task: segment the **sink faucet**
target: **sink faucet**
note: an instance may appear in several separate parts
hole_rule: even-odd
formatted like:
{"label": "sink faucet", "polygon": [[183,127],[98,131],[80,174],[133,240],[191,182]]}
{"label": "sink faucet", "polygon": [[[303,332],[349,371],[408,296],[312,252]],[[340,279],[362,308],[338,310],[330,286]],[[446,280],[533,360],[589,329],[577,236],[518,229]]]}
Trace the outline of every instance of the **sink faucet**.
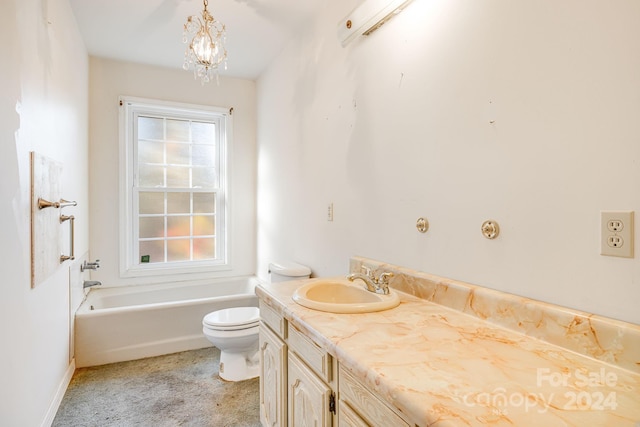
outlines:
{"label": "sink faucet", "polygon": [[[352,273],[347,276],[347,279],[352,282],[358,279],[362,280],[365,284],[365,288],[369,291],[374,293],[378,290],[375,282],[375,279],[370,276],[370,273]],[[362,267],[365,268],[367,267]]]}
{"label": "sink faucet", "polygon": [[368,291],[380,294],[389,294],[389,280],[394,274],[390,272],[384,272],[380,274],[378,278],[375,277],[370,268],[363,266],[361,268],[362,273],[353,273],[348,275],[347,279],[352,282],[358,279],[362,280],[365,284],[365,287]]}

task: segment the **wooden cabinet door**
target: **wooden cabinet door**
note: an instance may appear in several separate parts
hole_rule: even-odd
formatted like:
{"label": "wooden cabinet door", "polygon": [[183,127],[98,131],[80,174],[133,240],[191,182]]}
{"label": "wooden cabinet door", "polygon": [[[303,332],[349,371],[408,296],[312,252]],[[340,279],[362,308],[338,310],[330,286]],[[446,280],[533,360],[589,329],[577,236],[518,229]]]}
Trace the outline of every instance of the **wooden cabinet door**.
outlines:
{"label": "wooden cabinet door", "polygon": [[287,351],[286,346],[281,339],[276,336],[268,327],[261,323],[260,328],[259,341],[261,370],[260,373],[260,418],[263,427],[287,427],[287,413],[286,409],[287,399],[287,391],[285,388],[287,375],[286,362]]}
{"label": "wooden cabinet door", "polygon": [[330,410],[329,403],[331,396],[331,389],[325,384],[294,354],[289,351],[288,358],[288,418],[289,426],[294,427],[330,427],[332,424],[332,418]]}

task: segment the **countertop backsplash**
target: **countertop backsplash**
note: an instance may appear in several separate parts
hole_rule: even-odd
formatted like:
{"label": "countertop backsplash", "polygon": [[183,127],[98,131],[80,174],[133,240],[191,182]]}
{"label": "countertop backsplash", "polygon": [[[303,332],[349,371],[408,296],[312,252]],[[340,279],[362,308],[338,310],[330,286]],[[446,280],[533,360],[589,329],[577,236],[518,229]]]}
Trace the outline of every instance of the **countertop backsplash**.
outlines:
{"label": "countertop backsplash", "polygon": [[360,272],[363,265],[369,268],[377,275],[385,270],[395,273],[390,282],[391,287],[419,298],[445,306],[500,326],[547,342],[612,365],[640,374],[640,326],[511,294],[402,267],[362,257],[352,257],[350,261],[350,272]]}

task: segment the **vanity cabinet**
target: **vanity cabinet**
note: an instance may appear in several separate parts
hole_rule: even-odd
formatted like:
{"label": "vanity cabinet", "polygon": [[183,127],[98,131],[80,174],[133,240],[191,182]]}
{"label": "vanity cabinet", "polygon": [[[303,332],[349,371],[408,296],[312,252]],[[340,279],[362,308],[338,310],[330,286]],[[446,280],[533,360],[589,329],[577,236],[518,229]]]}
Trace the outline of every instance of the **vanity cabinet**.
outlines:
{"label": "vanity cabinet", "polygon": [[270,307],[260,301],[261,316],[259,348],[261,361],[260,392],[260,419],[264,427],[308,426],[329,427],[334,425],[335,411],[335,398],[334,385],[335,359],[283,318]]}
{"label": "vanity cabinet", "polygon": [[366,387],[348,370],[338,364],[335,358],[264,302],[260,301],[261,318],[260,331],[260,354],[261,360],[260,393],[260,414],[261,422],[264,427],[294,427],[303,426],[330,427],[335,425],[341,427],[409,427],[413,424],[406,421],[397,411]]}

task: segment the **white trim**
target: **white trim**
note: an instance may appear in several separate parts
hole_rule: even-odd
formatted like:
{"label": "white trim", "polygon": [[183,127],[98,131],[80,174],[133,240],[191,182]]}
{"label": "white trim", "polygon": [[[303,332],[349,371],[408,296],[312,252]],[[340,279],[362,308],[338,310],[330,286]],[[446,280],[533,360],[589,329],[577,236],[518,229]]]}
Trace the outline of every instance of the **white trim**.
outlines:
{"label": "white trim", "polygon": [[67,368],[50,405],[45,416],[45,417],[40,425],[42,427],[50,427],[54,420],[58,410],[73,376],[76,366],[74,357],[71,361]]}
{"label": "white trim", "polygon": [[[119,258],[120,264],[120,277],[147,277],[194,273],[199,274],[232,270],[232,254],[230,240],[231,221],[230,208],[231,204],[230,183],[230,170],[233,120],[230,108],[188,104],[123,96],[120,98],[119,131],[119,193],[120,207],[119,212],[120,228]],[[147,113],[166,115],[167,109],[171,109],[176,115],[211,120],[211,113],[220,117],[216,130],[220,133],[219,140],[226,143],[219,145],[219,190],[216,202],[216,247],[224,256],[213,261],[190,261],[186,266],[184,262],[140,265],[134,261],[135,248],[132,239],[137,229],[132,216],[135,206],[133,184],[135,167],[134,163],[135,155],[132,151],[129,142],[135,140],[135,135],[130,135],[131,125],[130,105],[137,110],[143,109]]]}

